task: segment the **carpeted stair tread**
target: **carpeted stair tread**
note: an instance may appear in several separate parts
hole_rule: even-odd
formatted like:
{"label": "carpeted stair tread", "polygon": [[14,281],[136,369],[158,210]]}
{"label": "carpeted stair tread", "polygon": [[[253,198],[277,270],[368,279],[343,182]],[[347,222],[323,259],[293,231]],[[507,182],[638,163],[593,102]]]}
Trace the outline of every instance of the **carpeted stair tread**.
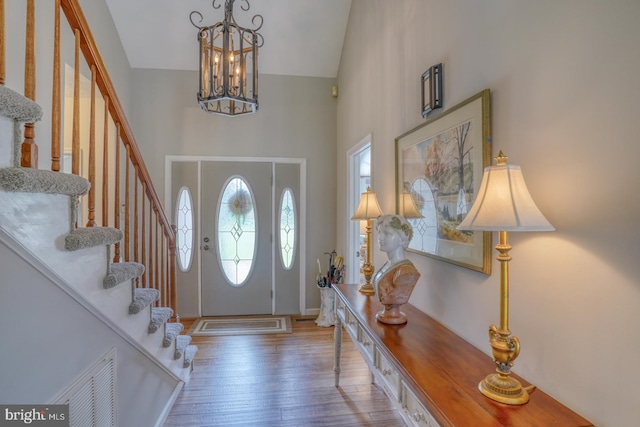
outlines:
{"label": "carpeted stair tread", "polygon": [[176,345],[174,355],[174,359],[177,360],[181,358],[184,353],[185,349],[187,348],[191,341],[191,336],[187,335],[179,335],[176,339]]}
{"label": "carpeted stair tread", "polygon": [[145,271],[145,266],[142,264],[134,262],[121,262],[119,263],[114,263],[110,265],[110,270],[105,277],[103,281],[103,285],[106,290],[126,281],[142,276]]}
{"label": "carpeted stair tread", "polygon": [[182,331],[184,328],[184,324],[176,322],[170,323],[165,323],[165,335],[163,341],[163,347],[167,348],[173,343]]}
{"label": "carpeted stair tread", "polygon": [[135,288],[134,291],[133,301],[131,303],[129,307],[129,314],[136,314],[143,310],[146,307],[158,300],[160,296],[160,292],[158,290],[150,288]]}
{"label": "carpeted stair tread", "polygon": [[0,188],[6,191],[11,192],[41,193],[52,194],[60,194],[72,196],[84,195],[89,191],[90,185],[89,181],[82,177],[75,175],[52,171],[18,167],[9,167],[0,169]]}
{"label": "carpeted stair tread", "polygon": [[121,230],[110,227],[88,227],[86,228],[78,228],[71,231],[65,238],[65,250],[74,251],[100,245],[109,245],[117,243],[122,240],[123,234]]}
{"label": "carpeted stair tread", "polygon": [[151,318],[148,330],[149,334],[155,333],[160,327],[166,323],[169,318],[173,315],[173,310],[168,307],[152,307],[151,312]]}
{"label": "carpeted stair tread", "polygon": [[184,353],[184,358],[183,367],[186,368],[190,367],[192,364],[193,359],[199,348],[195,345],[188,345],[185,350]]}
{"label": "carpeted stair tread", "polygon": [[3,85],[0,88],[0,115],[8,117],[19,122],[28,123],[39,121],[43,114],[42,108],[35,102],[21,94]]}

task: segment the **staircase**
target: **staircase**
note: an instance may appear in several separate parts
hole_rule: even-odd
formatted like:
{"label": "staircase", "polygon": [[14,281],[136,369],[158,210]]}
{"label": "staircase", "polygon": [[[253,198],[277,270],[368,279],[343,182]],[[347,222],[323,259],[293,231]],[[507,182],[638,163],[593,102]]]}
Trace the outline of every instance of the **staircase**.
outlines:
{"label": "staircase", "polygon": [[[29,48],[34,29],[28,22],[33,19],[34,0],[27,0],[27,45],[24,95],[4,85],[4,51],[0,52],[0,228],[3,243],[25,252],[42,264],[67,285],[79,303],[95,312],[106,326],[138,348],[143,355],[181,381],[187,381],[193,369],[193,358],[197,351],[175,312],[177,305],[175,294],[175,234],[168,222],[107,74],[77,0],[56,0],[56,29],[55,44],[58,71],[54,70],[53,110],[50,120],[52,124],[52,170],[37,169],[37,146],[35,142],[35,124],[43,118],[43,109],[36,103],[30,86],[35,86],[35,66],[29,63],[35,53]],[[92,88],[99,87],[105,107],[103,178],[99,188],[94,164],[98,147],[93,133],[88,149],[90,160],[87,177],[79,176],[80,141],[74,130],[73,173],[60,173],[60,100],[55,88],[59,85],[59,19],[63,10],[76,36],[75,52],[78,59],[81,46],[90,52],[83,52],[92,72]],[[108,146],[110,122],[118,129],[114,146]],[[79,225],[83,203],[88,220],[86,227]],[[92,133],[95,126],[95,95],[92,90]],[[120,166],[120,142],[124,148],[124,164]],[[102,197],[101,211],[95,205],[96,196]],[[4,1],[0,1],[0,19],[4,18]],[[4,48],[5,24],[0,21]],[[109,158],[115,158],[115,166],[106,164]],[[74,129],[78,117],[74,107]],[[102,225],[97,227],[96,210]],[[76,64],[76,75],[80,75],[80,65]],[[73,98],[79,106],[79,93]],[[115,214],[109,219],[109,210]]]}
{"label": "staircase", "polygon": [[136,262],[111,262],[111,247],[122,240],[123,232],[113,227],[76,228],[78,198],[88,192],[90,185],[87,180],[76,175],[14,166],[18,161],[16,148],[22,141],[22,122],[35,122],[40,119],[41,109],[32,101],[4,86],[0,86],[0,114],[1,118],[0,153],[13,152],[12,159],[0,159],[0,224],[1,228],[55,271],[99,310],[110,317],[123,331],[142,343],[147,350],[179,377],[186,379],[192,368],[192,359],[198,347],[190,344],[190,337],[180,334],[183,330],[182,323],[167,323],[174,313],[171,307],[153,307],[154,303],[160,299],[160,291],[152,288],[138,288],[136,284],[145,271],[144,265]]}

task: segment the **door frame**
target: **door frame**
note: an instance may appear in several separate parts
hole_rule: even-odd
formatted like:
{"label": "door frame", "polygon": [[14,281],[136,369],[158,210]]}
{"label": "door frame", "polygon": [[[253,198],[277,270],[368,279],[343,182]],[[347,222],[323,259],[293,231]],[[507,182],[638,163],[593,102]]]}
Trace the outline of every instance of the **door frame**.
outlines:
{"label": "door frame", "polygon": [[[358,258],[354,255],[360,249],[359,234],[359,221],[354,221],[350,219],[353,215],[359,203],[361,191],[360,190],[360,166],[355,162],[359,160],[359,153],[369,147],[370,151],[371,172],[370,179],[371,185],[373,185],[373,166],[374,162],[373,135],[369,133],[347,151],[346,155],[347,175],[348,178],[346,212],[344,218],[347,218],[346,246],[348,255],[345,261],[346,265],[360,265],[356,263],[348,263]],[[351,269],[346,278],[349,283],[359,283],[360,270]]]}
{"label": "door frame", "polygon": [[[196,162],[198,173],[198,188],[192,191],[192,195],[198,199],[198,216],[197,228],[194,238],[194,242],[198,242],[198,246],[194,244],[194,256],[201,258],[200,244],[202,237],[201,233],[202,207],[200,202],[202,195],[201,170],[202,162],[238,162],[249,163],[253,162],[272,163],[272,172],[275,172],[275,163],[298,164],[300,168],[299,221],[299,234],[298,238],[300,263],[299,292],[300,296],[299,307],[301,315],[309,314],[305,305],[306,299],[306,288],[305,284],[306,270],[306,178],[307,174],[305,158],[261,157],[240,157],[208,156],[174,155],[165,155],[165,162],[164,201],[166,211],[171,213],[169,220],[173,224],[173,212],[171,188],[172,184],[172,162]],[[202,316],[202,269],[201,262],[198,262],[197,303],[198,318]],[[278,259],[275,253],[276,238],[271,243],[273,252],[271,285],[274,296],[272,300],[272,313],[275,313],[275,263]],[[272,219],[272,235],[276,236],[276,218],[278,206],[275,197],[275,186],[272,186]]]}

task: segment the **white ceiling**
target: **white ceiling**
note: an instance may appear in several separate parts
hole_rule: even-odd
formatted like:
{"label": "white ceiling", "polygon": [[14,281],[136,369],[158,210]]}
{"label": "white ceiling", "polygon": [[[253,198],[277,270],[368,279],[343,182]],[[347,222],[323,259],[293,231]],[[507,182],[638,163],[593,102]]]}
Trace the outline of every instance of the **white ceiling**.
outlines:
{"label": "white ceiling", "polygon": [[[248,0],[251,9],[243,12],[241,5],[246,9],[247,0],[236,0],[233,11],[237,23],[242,27],[255,28],[251,21],[255,14],[263,15],[264,23],[259,33],[264,37],[264,45],[259,52],[259,69],[262,74],[327,77],[336,77],[350,8],[352,0]],[[136,68],[187,70],[197,70],[198,58],[197,29],[190,23],[189,16],[192,11],[199,11],[204,17],[201,26],[212,25],[224,19],[224,0],[215,0],[216,6],[221,5],[220,9],[213,9],[211,0],[106,0],[131,67]]]}

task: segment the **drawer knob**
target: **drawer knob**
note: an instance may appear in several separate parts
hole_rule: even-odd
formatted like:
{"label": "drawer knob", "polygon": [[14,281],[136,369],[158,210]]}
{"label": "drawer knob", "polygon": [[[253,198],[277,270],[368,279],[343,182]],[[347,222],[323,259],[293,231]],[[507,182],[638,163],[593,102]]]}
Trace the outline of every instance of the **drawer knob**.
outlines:
{"label": "drawer knob", "polygon": [[414,420],[418,422],[420,422],[425,421],[425,415],[420,413],[416,411],[413,415]]}

